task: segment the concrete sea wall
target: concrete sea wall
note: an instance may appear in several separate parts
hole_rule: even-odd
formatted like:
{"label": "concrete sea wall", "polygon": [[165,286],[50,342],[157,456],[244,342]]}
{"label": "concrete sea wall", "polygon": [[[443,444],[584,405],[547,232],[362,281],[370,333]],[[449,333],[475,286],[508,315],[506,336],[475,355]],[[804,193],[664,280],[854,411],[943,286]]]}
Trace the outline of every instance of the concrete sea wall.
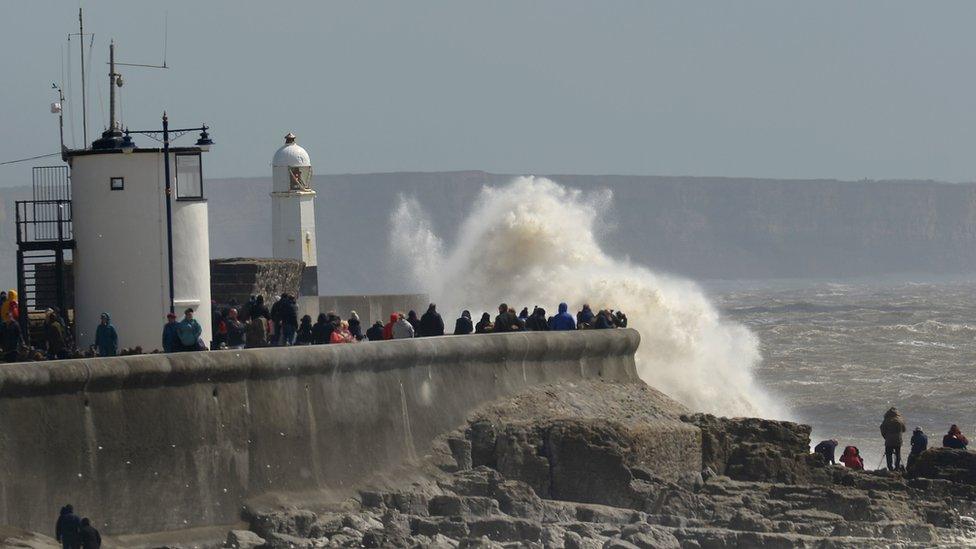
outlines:
{"label": "concrete sea wall", "polygon": [[0,366],[0,523],[48,532],[59,507],[68,501],[97,521],[104,533],[151,532],[236,522],[244,499],[270,493],[335,488],[354,483],[424,452],[438,434],[460,425],[474,406],[536,384],[583,379],[637,380],[634,356],[640,337],[633,329],[560,333],[530,333],[434,338],[359,344],[123,357]]}

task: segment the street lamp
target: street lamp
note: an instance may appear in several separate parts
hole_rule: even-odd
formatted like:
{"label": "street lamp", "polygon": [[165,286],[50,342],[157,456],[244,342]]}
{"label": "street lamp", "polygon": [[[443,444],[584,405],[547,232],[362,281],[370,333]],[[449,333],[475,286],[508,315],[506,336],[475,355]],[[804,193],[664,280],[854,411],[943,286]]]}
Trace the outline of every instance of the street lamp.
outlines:
{"label": "street lamp", "polygon": [[169,298],[169,312],[175,314],[175,305],[173,251],[172,216],[172,190],[170,168],[170,133],[176,134],[173,140],[189,132],[200,131],[200,137],[195,144],[202,152],[207,152],[214,143],[207,132],[209,128],[206,124],[196,128],[190,128],[170,129],[167,115],[164,110],[162,117],[162,130],[139,130],[131,131],[126,129],[125,134],[120,146],[123,154],[129,154],[136,148],[130,134],[142,134],[147,135],[162,134],[164,165],[166,207],[167,242]]}

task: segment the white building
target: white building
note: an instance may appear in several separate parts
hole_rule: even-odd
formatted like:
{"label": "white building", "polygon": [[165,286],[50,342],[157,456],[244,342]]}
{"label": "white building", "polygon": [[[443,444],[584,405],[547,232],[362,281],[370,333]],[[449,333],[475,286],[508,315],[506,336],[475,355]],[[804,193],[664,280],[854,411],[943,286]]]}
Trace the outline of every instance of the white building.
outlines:
{"label": "white building", "polygon": [[[161,349],[161,331],[170,307],[169,270],[164,158],[162,150],[157,148],[123,149],[120,131],[116,128],[108,130],[90,149],[65,152],[71,168],[73,227],[75,241],[74,262],[74,316],[79,349],[94,343],[94,333],[102,311],[109,313],[119,333],[119,348],[141,346],[144,352]],[[170,148],[174,306],[178,317],[182,318],[184,309],[192,308],[203,329],[204,342],[210,343],[211,325],[208,207],[204,193],[200,147]]]}
{"label": "white building", "polygon": [[271,194],[272,210],[273,258],[278,259],[297,259],[305,263],[300,289],[302,312],[314,315],[317,311],[317,269],[314,209],[315,192],[312,188],[312,168],[307,151],[297,144],[295,134],[289,133],[285,138],[285,144],[275,152],[272,162],[273,190]]}

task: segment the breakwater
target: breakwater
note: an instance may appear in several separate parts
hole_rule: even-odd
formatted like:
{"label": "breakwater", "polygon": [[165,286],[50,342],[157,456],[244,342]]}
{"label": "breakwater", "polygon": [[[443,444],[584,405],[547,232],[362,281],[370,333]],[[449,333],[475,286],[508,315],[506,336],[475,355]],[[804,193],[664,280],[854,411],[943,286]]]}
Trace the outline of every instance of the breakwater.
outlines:
{"label": "breakwater", "polygon": [[432,338],[374,343],[141,356],[0,365],[0,495],[0,523],[47,532],[59,507],[68,501],[96,520],[106,534],[150,532],[231,523],[238,519],[243,501],[261,495],[343,487],[423,454],[437,435],[459,425],[475,406],[536,384],[585,379],[637,380],[634,357],[640,338],[635,330],[504,334]]}

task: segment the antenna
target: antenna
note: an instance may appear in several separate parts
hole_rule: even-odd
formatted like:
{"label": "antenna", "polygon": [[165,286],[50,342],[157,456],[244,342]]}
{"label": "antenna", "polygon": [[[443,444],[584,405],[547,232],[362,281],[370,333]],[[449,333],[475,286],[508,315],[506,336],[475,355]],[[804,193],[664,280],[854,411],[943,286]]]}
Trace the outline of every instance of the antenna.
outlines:
{"label": "antenna", "polygon": [[69,33],[68,37],[69,43],[71,36],[79,35],[79,46],[81,63],[82,103],[83,142],[83,146],[87,148],[88,144],[87,135],[87,108],[85,78],[84,38],[83,15],[82,8],[79,7],[79,33]]}
{"label": "antenna", "polygon": [[165,15],[164,32],[164,43],[163,60],[161,65],[134,63],[115,62],[115,66],[125,66],[149,68],[168,69],[167,61],[168,39],[168,11]]}

